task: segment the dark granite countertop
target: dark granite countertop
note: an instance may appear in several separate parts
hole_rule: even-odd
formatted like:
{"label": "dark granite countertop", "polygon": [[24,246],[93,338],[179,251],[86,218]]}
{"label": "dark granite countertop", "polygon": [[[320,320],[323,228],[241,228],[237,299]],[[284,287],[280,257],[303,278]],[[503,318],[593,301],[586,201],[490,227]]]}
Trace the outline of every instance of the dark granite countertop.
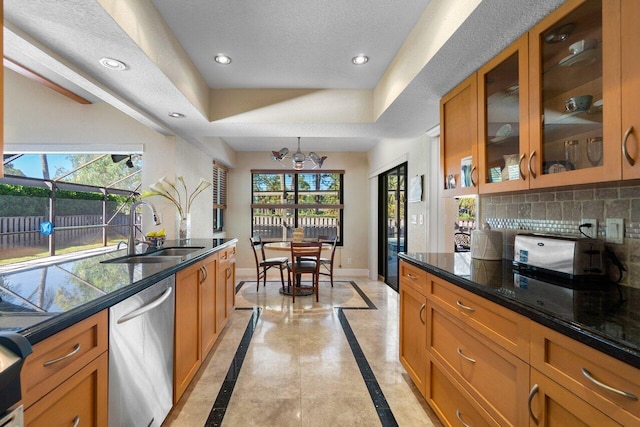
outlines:
{"label": "dark granite countertop", "polygon": [[26,337],[34,344],[66,328],[137,293],[151,285],[204,258],[224,248],[237,242],[237,239],[190,239],[187,243],[178,241],[166,241],[163,247],[202,247],[182,258],[168,257],[165,263],[102,263],[106,261],[125,256],[127,250],[117,250],[83,258],[78,258],[46,265],[41,265],[0,275],[0,332],[11,331],[19,332]]}
{"label": "dark granite countertop", "polygon": [[488,261],[472,259],[469,253],[399,253],[399,258],[469,291],[521,314],[539,323],[640,369],[640,289],[617,285],[604,279],[590,282],[571,282],[516,270],[510,260]]}

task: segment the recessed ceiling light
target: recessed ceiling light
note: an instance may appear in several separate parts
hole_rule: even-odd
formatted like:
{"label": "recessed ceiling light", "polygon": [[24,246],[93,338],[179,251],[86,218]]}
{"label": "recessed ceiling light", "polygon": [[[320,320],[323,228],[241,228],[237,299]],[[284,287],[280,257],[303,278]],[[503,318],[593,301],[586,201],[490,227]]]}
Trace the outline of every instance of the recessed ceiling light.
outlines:
{"label": "recessed ceiling light", "polygon": [[128,66],[123,62],[116,59],[104,57],[99,60],[100,64],[109,69],[118,71],[122,71],[128,69]]}
{"label": "recessed ceiling light", "polygon": [[214,59],[215,59],[216,62],[222,65],[227,65],[231,63],[232,61],[230,57],[226,55],[222,54],[218,54],[220,55],[216,55]]}
{"label": "recessed ceiling light", "polygon": [[184,114],[176,112],[170,112],[168,115],[173,118],[184,118],[185,116]]}
{"label": "recessed ceiling light", "polygon": [[352,63],[356,65],[363,65],[367,63],[369,59],[368,56],[364,55],[363,53],[352,58]]}

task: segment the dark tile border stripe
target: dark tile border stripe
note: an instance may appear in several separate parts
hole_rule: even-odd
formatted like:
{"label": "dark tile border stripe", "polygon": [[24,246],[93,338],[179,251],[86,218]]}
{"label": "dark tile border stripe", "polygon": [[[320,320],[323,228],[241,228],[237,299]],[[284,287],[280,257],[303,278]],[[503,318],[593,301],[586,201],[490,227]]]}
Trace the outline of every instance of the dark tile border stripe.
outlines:
{"label": "dark tile border stripe", "polygon": [[[343,310],[378,310],[375,305],[354,281],[345,281],[351,285],[365,302],[368,307],[335,307],[337,315],[362,376],[375,408],[383,427],[398,427],[397,422],[392,412],[369,364],[345,315]],[[243,362],[259,318],[261,310],[258,306],[253,308],[236,308],[236,310],[253,310],[253,314],[248,324],[215,402],[204,427],[212,427],[221,425]],[[238,293],[246,281],[240,281],[236,287],[236,293]]]}
{"label": "dark tile border stripe", "polygon": [[204,427],[209,427],[220,426],[222,422],[232,394],[245,357],[258,321],[261,311],[258,306],[253,308],[236,308],[236,310],[252,310],[253,314],[249,321],[222,385]]}

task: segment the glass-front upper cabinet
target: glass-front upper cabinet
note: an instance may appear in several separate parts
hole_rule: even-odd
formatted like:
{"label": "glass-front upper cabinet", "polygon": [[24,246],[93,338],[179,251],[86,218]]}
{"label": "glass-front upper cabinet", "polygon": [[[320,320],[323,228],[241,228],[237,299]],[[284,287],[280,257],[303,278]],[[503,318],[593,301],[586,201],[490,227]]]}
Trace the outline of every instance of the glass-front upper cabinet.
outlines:
{"label": "glass-front upper cabinet", "polygon": [[479,187],[480,193],[521,190],[529,187],[527,165],[529,149],[528,102],[528,35],[526,34],[503,51],[478,71],[478,129]]}
{"label": "glass-front upper cabinet", "polygon": [[[618,51],[613,25],[608,21],[613,21],[615,13],[610,10],[603,11],[603,0],[569,0],[530,31],[530,118],[531,134],[529,158],[527,162],[530,181],[529,186],[533,188],[586,183],[620,179],[620,148],[615,131],[620,119],[605,114],[607,108],[618,108],[615,94],[619,79],[614,69],[615,59],[611,57]],[[618,0],[605,0],[605,7],[612,7]],[[603,32],[603,19],[607,26]]]}

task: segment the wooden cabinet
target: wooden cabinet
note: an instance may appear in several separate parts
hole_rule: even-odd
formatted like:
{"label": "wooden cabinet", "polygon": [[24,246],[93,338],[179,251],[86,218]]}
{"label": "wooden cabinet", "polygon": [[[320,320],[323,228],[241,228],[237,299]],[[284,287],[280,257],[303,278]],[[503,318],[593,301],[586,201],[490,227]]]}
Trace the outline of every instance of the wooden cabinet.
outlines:
{"label": "wooden cabinet", "polygon": [[400,303],[399,336],[400,336],[399,351],[400,360],[402,364],[423,396],[425,395],[425,386],[427,357],[426,336],[426,296],[418,291],[401,278],[399,287]]}
{"label": "wooden cabinet", "polygon": [[215,343],[220,331],[216,324],[216,280],[218,264],[218,254],[209,257],[198,270],[199,278],[198,277],[199,286],[200,327],[201,357],[202,361],[207,356]]}
{"label": "wooden cabinet", "polygon": [[446,425],[525,425],[597,426],[640,425],[640,370],[503,307],[465,289],[401,260],[400,265],[400,359],[412,380],[430,405]]}
{"label": "wooden cabinet", "polygon": [[220,329],[226,324],[228,318],[232,313],[235,308],[235,279],[236,247],[232,246],[221,251],[219,257],[219,265],[216,289],[216,323]]}
{"label": "wooden cabinet", "polygon": [[536,370],[531,368],[531,381],[532,387],[530,391],[529,407],[530,427],[541,426],[592,426],[605,427],[621,425],[581,399]]}
{"label": "wooden cabinet", "polygon": [[195,375],[214,344],[222,328],[217,325],[216,321],[218,300],[216,293],[218,282],[217,274],[218,266],[218,253],[208,257],[204,260],[179,271],[176,275],[175,345],[174,360],[174,404],[178,401]]}
{"label": "wooden cabinet", "polygon": [[99,356],[60,385],[26,410],[24,414],[25,425],[32,427],[69,426],[107,426],[107,418],[108,353],[104,352]]}
{"label": "wooden cabinet", "polygon": [[67,421],[72,425],[75,417],[79,417],[85,425],[105,426],[107,421],[108,335],[108,311],[102,311],[52,336],[33,346],[33,353],[26,359],[21,373],[22,401],[25,407],[25,419],[28,425],[58,425],[53,420],[60,420],[60,425]]}
{"label": "wooden cabinet", "polygon": [[618,136],[629,157],[623,155],[623,179],[640,178],[640,114],[640,97],[636,94],[640,94],[640,80],[638,76],[640,68],[640,55],[638,55],[638,46],[640,46],[640,27],[638,23],[640,19],[640,2],[633,0],[622,0],[620,16],[621,46],[620,52],[621,74],[620,90],[621,98],[621,128]]}
{"label": "wooden cabinet", "polygon": [[512,311],[500,306],[429,273],[428,278],[429,291],[428,298],[448,312],[466,326],[470,327],[476,331],[526,362],[529,360],[529,331],[530,323],[528,319]]}
{"label": "wooden cabinet", "polygon": [[[432,362],[438,362],[465,390],[490,416],[487,422],[498,421],[500,425],[525,425],[527,418],[526,409],[529,375],[529,365],[506,350],[479,336],[441,307],[429,300],[427,307],[427,346]],[[427,381],[427,388],[432,384]],[[427,394],[432,395],[431,391],[427,390]]]}
{"label": "wooden cabinet", "polygon": [[[444,180],[445,196],[533,189],[640,178],[640,119],[637,113],[640,107],[639,59],[636,51],[640,40],[640,5],[635,0],[568,0],[515,42],[441,100],[441,173]],[[472,161],[470,186],[461,187],[462,159],[470,156]],[[448,189],[451,176],[455,182],[456,189]],[[470,113],[470,105],[477,105],[477,113]],[[472,93],[477,86],[477,94]]]}
{"label": "wooden cabinet", "polygon": [[487,193],[527,189],[529,185],[526,166],[529,150],[528,104],[528,35],[526,34],[477,71],[478,87],[478,159],[479,193]]}
{"label": "wooden cabinet", "polygon": [[624,363],[550,329],[534,323],[532,330],[531,365],[543,375],[547,377],[590,405],[607,414],[623,425],[640,425],[640,382],[640,370]]}
{"label": "wooden cabinet", "polygon": [[454,196],[478,193],[477,156],[477,76],[473,74],[441,99],[440,107],[441,137],[441,167],[444,192],[445,196]]}

